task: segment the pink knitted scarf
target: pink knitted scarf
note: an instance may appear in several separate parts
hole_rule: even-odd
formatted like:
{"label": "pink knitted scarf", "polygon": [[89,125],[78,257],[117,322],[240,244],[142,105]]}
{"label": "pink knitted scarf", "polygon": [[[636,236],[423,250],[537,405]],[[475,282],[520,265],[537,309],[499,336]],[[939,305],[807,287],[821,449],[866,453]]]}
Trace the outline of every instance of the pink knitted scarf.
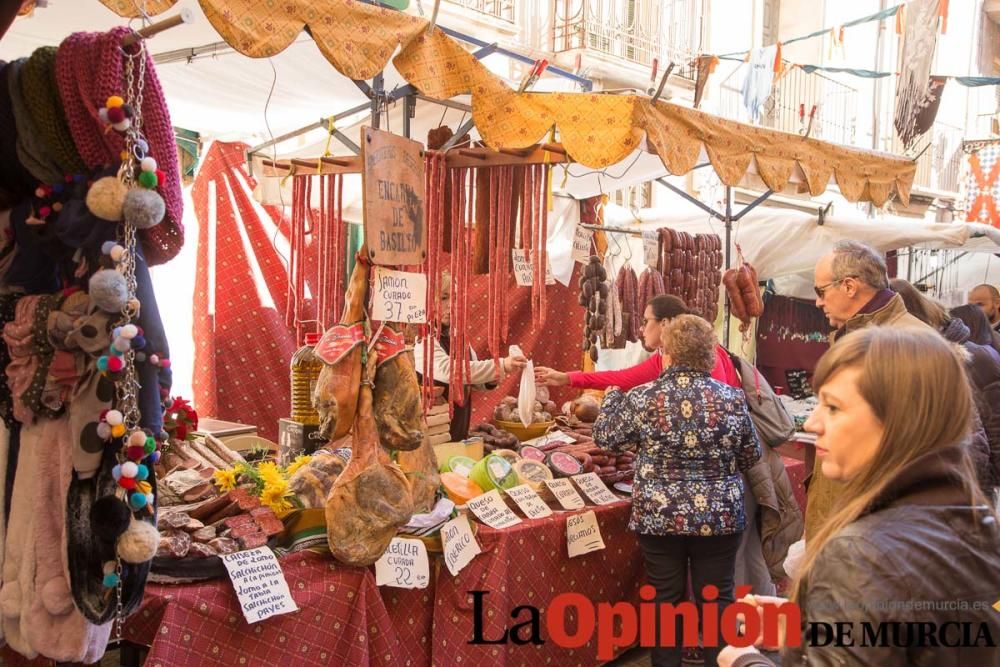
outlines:
{"label": "pink knitted scarf", "polygon": [[[124,140],[117,132],[108,131],[98,115],[109,96],[125,94],[124,58],[120,44],[131,29],[119,27],[105,33],[73,33],[62,42],[56,55],[56,79],[68,125],[79,154],[90,170],[119,163]],[[173,258],[183,246],[183,205],[178,159],[173,129],[165,99],[148,50],[145,54],[146,71],[141,112],[143,132],[150,146],[149,154],[154,157],[165,178],[158,189],[166,204],[166,218],[161,224],[140,232],[147,261],[151,265],[163,264]]]}

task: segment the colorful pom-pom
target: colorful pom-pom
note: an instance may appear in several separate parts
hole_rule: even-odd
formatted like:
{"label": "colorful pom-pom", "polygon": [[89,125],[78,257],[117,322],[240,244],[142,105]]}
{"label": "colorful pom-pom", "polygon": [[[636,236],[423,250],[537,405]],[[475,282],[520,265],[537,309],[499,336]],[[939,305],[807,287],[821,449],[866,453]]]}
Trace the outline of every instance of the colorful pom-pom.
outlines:
{"label": "colorful pom-pom", "polygon": [[146,502],[147,500],[145,494],[137,492],[131,494],[129,501],[130,506],[135,510],[139,510],[146,506]]}
{"label": "colorful pom-pom", "polygon": [[53,206],[52,207],[53,211],[57,212],[57,213],[61,211],[64,205],[60,202],[56,202],[51,205]]}
{"label": "colorful pom-pom", "polygon": [[151,454],[156,451],[156,445],[155,441],[151,438],[146,441],[144,447],[144,451],[146,455]]}
{"label": "colorful pom-pom", "polygon": [[122,353],[127,352],[130,348],[131,343],[129,339],[121,337],[115,339],[112,345],[117,352]]}
{"label": "colorful pom-pom", "polygon": [[121,107],[124,103],[124,99],[120,96],[114,95],[108,98],[104,106],[109,109],[117,107]]}
{"label": "colorful pom-pom", "polygon": [[76,174],[71,178],[73,178],[73,182],[77,184],[81,183],[85,181],[86,177],[84,174]]}
{"label": "colorful pom-pom", "polygon": [[141,160],[140,165],[141,170],[145,172],[151,172],[155,173],[157,169],[157,163],[155,159],[151,156],[147,156]]}
{"label": "colorful pom-pom", "polygon": [[135,114],[133,109],[131,105],[127,104],[122,104],[121,108],[125,115],[129,118],[133,118]]}
{"label": "colorful pom-pom", "polygon": [[121,472],[121,465],[116,464],[112,469],[112,473],[113,477],[116,481],[120,479],[122,475]]}
{"label": "colorful pom-pom", "polygon": [[147,481],[141,481],[137,483],[136,490],[147,495],[147,497],[151,496],[152,492],[152,488],[151,484]]}
{"label": "colorful pom-pom", "polygon": [[111,429],[112,437],[117,438],[123,437],[126,431],[126,427],[122,423],[117,425],[113,425]]}
{"label": "colorful pom-pom", "polygon": [[126,251],[124,247],[116,244],[110,249],[109,255],[113,261],[117,262],[121,261]]}
{"label": "colorful pom-pom", "polygon": [[124,338],[130,339],[134,339],[138,334],[138,327],[133,324],[127,324],[120,328],[120,332],[116,334]]}
{"label": "colorful pom-pom", "polygon": [[116,373],[122,370],[124,366],[123,360],[119,357],[108,357],[108,371],[112,373]]}
{"label": "colorful pom-pom", "polygon": [[155,464],[159,461],[160,457],[160,451],[155,451],[149,455],[148,459],[147,459],[150,464]]}
{"label": "colorful pom-pom", "polygon": [[123,150],[120,153],[120,160],[124,162],[128,160],[129,158],[129,154],[127,151]]}
{"label": "colorful pom-pom", "polygon": [[35,196],[40,199],[46,197],[46,191],[42,187],[38,187],[35,191]]}
{"label": "colorful pom-pom", "polygon": [[137,467],[137,472],[135,478],[140,481],[143,481],[147,479],[149,475],[149,471],[148,467],[140,463]]}
{"label": "colorful pom-pom", "polygon": [[115,561],[106,561],[103,566],[103,573],[106,574],[115,572],[117,568],[117,565]]}
{"label": "colorful pom-pom", "polygon": [[157,177],[158,184],[162,184],[166,182],[166,175],[164,171],[157,169],[155,173]]}
{"label": "colorful pom-pom", "polygon": [[111,124],[116,124],[121,122],[125,120],[126,116],[123,109],[119,106],[120,107],[114,107],[108,108],[107,112],[107,116],[108,120]]}
{"label": "colorful pom-pom", "polygon": [[137,475],[138,467],[136,463],[130,461],[125,463],[121,464],[121,471],[123,477],[133,478]]}
{"label": "colorful pom-pom", "polygon": [[112,572],[104,575],[103,579],[103,583],[104,587],[109,588],[115,588],[119,583],[120,579],[118,573]]}
{"label": "colorful pom-pom", "polygon": [[121,425],[124,421],[124,417],[122,413],[118,410],[113,410],[108,411],[105,416],[105,421],[112,426]]}
{"label": "colorful pom-pom", "polygon": [[146,361],[146,357],[145,353],[140,352],[136,352],[135,355],[135,361],[139,363]]}
{"label": "colorful pom-pom", "polygon": [[106,423],[102,422],[97,425],[96,430],[98,437],[103,440],[107,440],[111,438],[111,433],[112,427]]}
{"label": "colorful pom-pom", "polygon": [[171,362],[169,358],[164,358],[160,360],[160,364],[159,364],[161,368],[166,369],[170,368],[171,364]]}
{"label": "colorful pom-pom", "polygon": [[101,108],[98,112],[100,118],[103,123],[109,124],[108,112],[107,108]]}
{"label": "colorful pom-pom", "polygon": [[134,446],[143,446],[145,443],[147,438],[146,434],[142,431],[137,430],[130,434],[129,439],[129,445]]}
{"label": "colorful pom-pom", "polygon": [[108,356],[103,356],[99,357],[96,363],[97,369],[101,372],[107,372],[108,368]]}
{"label": "colorful pom-pom", "polygon": [[152,189],[158,185],[158,180],[155,172],[143,171],[139,176],[138,180],[140,185],[148,189]]}
{"label": "colorful pom-pom", "polygon": [[131,490],[135,488],[137,483],[134,478],[125,477],[124,474],[118,481],[118,485],[123,488],[127,490]]}
{"label": "colorful pom-pom", "polygon": [[52,185],[52,191],[57,194],[62,193],[65,189],[65,185],[62,183],[56,183]]}
{"label": "colorful pom-pom", "polygon": [[128,130],[131,126],[131,119],[125,118],[119,122],[113,123],[112,126],[114,129],[120,132],[124,132]]}
{"label": "colorful pom-pom", "polygon": [[149,354],[148,359],[149,363],[153,365],[159,365],[160,359],[158,355],[156,354]]}
{"label": "colorful pom-pom", "polygon": [[138,462],[147,455],[143,446],[129,446],[126,450],[126,455],[128,459]]}
{"label": "colorful pom-pom", "polygon": [[44,218],[51,214],[51,207],[47,206],[40,207],[38,212],[40,216]]}

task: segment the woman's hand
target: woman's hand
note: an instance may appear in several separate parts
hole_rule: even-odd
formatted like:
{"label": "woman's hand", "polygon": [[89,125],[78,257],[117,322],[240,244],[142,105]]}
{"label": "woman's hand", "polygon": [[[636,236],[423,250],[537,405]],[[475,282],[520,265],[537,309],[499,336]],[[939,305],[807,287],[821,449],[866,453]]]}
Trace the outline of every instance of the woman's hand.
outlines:
{"label": "woman's hand", "polygon": [[521,371],[527,366],[527,359],[520,355],[507,356],[501,361],[505,375],[509,375],[516,371]]}
{"label": "woman's hand", "polygon": [[535,367],[534,372],[535,380],[536,384],[541,384],[549,386],[567,386],[569,383],[569,377],[567,373],[558,371],[547,367]]}
{"label": "woman's hand", "polygon": [[778,630],[777,645],[773,646],[764,646],[763,628],[764,626],[764,613],[765,607],[769,606],[780,607],[781,605],[789,603],[788,599],[775,596],[753,595],[749,595],[737,601],[756,608],[759,621],[758,625],[761,629],[761,634],[754,640],[754,647],[762,647],[768,650],[778,650],[784,647],[786,643],[786,617],[782,614],[773,614],[779,621]]}

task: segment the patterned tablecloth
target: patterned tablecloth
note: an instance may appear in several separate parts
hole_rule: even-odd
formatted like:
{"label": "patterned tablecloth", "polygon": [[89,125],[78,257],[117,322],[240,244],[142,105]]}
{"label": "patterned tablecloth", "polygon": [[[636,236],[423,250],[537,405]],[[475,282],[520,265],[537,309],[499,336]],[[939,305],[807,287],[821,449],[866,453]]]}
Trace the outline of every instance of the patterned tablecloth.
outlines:
{"label": "patterned tablecloth", "polygon": [[188,585],[148,585],[143,606],[126,624],[125,639],[151,647],[145,663],[146,667],[178,667],[208,665],[225,665],[232,667],[243,665],[396,665],[397,646],[394,632],[371,571],[367,569],[349,568],[337,564],[328,556],[300,552],[280,560],[291,593],[300,611],[270,618],[252,625],[247,624],[240,610],[235,593],[228,579]]}
{"label": "patterned tablecloth", "polygon": [[[561,592],[580,593],[596,603],[601,601],[638,603],[638,589],[643,581],[642,558],[635,535],[626,529],[631,503],[622,502],[607,506],[585,508],[594,509],[606,549],[568,559],[565,521],[571,512],[558,512],[546,519],[530,520],[500,531],[480,525],[476,538],[483,552],[454,578],[439,559],[432,569],[432,584],[427,590],[382,589],[382,595],[399,638],[400,666],[433,665],[449,666],[476,665],[596,665],[596,640],[576,650],[560,648],[548,640],[544,618],[549,601]],[[510,612],[521,604],[539,608],[541,617],[542,645],[472,645],[474,619],[472,591],[490,591],[482,599],[484,639],[496,639],[504,634],[504,628],[529,619],[526,611],[513,621]],[[572,631],[575,620],[566,625]]]}

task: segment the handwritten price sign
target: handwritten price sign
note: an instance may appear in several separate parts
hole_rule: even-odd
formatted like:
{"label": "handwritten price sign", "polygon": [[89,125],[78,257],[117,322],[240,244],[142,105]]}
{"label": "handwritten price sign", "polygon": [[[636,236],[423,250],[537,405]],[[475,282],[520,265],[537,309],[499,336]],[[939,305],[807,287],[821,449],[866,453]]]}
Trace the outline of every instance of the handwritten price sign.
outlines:
{"label": "handwritten price sign", "polygon": [[375,266],[374,271],[374,281],[372,297],[372,319],[379,321],[417,324],[426,322],[426,295],[427,287],[426,276],[422,274],[390,270]]}
{"label": "handwritten price sign", "polygon": [[388,548],[375,564],[376,574],[376,585],[403,588],[426,588],[429,583],[429,563],[425,544],[420,540],[413,539],[393,538]]}

